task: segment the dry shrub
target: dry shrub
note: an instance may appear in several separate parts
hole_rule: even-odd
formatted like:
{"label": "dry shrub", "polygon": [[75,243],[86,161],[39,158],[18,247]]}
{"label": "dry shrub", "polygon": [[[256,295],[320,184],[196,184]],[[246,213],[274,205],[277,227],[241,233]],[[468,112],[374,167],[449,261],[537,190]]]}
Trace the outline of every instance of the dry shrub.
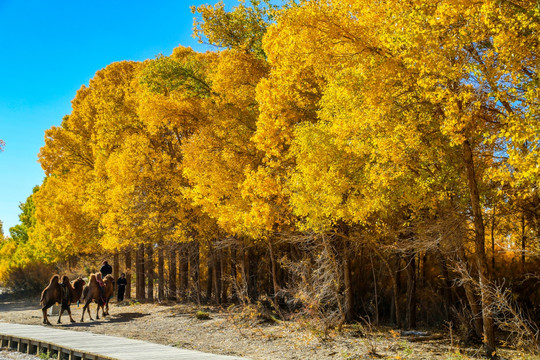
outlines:
{"label": "dry shrub", "polygon": [[287,259],[282,259],[281,264],[294,276],[296,281],[291,281],[288,289],[284,290],[290,298],[294,298],[299,309],[295,316],[305,322],[305,326],[311,329],[315,333],[326,339],[330,330],[336,328],[340,330],[344,320],[344,306],[343,277],[342,262],[331,238],[324,235],[311,235],[289,240],[297,245],[304,256],[300,260],[294,261]]}
{"label": "dry shrub", "polygon": [[[505,342],[511,344],[517,348],[522,349],[536,353],[540,353],[540,329],[537,323],[532,320],[530,316],[519,304],[516,300],[518,297],[504,281],[500,283],[490,281],[483,285],[483,290],[490,301],[490,305],[487,310],[492,316],[496,327],[503,332],[506,337]],[[465,267],[458,268],[462,281],[467,281],[473,288],[477,294],[480,294],[481,286],[477,279],[473,278]]]}
{"label": "dry shrub", "polygon": [[498,327],[507,334],[506,342],[513,345],[517,348],[526,349],[535,353],[540,353],[540,330],[537,324],[531,320],[529,316],[523,311],[515,300],[515,296],[510,289],[501,284],[498,285],[493,283],[488,286],[489,295],[494,299],[492,313],[495,313],[495,322]]}
{"label": "dry shrub", "polygon": [[4,286],[15,292],[39,292],[47,286],[51,276],[55,273],[55,269],[53,266],[40,263],[31,263],[24,267],[18,267],[12,268],[8,271],[4,282]]}

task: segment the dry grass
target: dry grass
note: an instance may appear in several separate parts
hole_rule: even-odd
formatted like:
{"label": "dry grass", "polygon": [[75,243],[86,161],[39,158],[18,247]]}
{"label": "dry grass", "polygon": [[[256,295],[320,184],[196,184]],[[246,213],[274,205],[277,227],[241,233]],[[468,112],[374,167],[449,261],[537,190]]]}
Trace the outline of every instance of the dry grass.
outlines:
{"label": "dry grass", "polygon": [[[419,342],[410,342],[392,329],[383,327],[371,328],[365,324],[347,325],[340,334],[331,331],[322,335],[317,329],[310,326],[308,321],[266,321],[264,317],[259,317],[251,310],[247,311],[237,306],[227,308],[217,307],[197,307],[193,305],[175,304],[156,304],[132,302],[117,304],[113,301],[110,311],[111,315],[105,319],[80,323],[68,324],[68,317],[63,318],[64,324],[55,327],[137,339],[211,353],[240,356],[252,359],[308,359],[312,360],[325,359],[368,359],[373,358],[396,359],[464,359],[480,357],[482,350],[470,348],[458,348],[455,340],[452,347],[450,338],[445,336],[442,340]],[[0,321],[40,325],[42,321],[37,298],[11,299],[0,296]],[[534,359],[534,358],[506,348],[503,353],[504,359]],[[79,319],[82,307],[73,306],[74,319]],[[197,319],[197,313],[207,313],[210,319],[202,320]],[[56,324],[56,317],[50,317],[51,322]],[[91,305],[93,315],[95,313],[95,305]]]}

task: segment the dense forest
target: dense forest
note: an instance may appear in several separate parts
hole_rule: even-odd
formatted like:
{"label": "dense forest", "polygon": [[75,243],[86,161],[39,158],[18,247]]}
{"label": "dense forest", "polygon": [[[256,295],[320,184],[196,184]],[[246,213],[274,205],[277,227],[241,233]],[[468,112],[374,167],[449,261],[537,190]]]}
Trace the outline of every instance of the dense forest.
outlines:
{"label": "dense forest", "polygon": [[6,285],[49,264],[75,267],[83,257],[99,254],[114,261],[115,272],[126,270],[135,291],[127,297],[213,303],[265,303],[285,319],[290,313],[305,316],[325,330],[353,322],[389,324],[397,328],[452,327],[483,344],[487,355],[494,357],[500,338],[530,349],[540,348],[540,77],[540,4],[525,0],[328,0],[292,1],[279,7],[255,0],[228,10],[223,4],[195,7],[194,35],[216,50],[200,53],[179,45],[172,54],[141,62],[116,62],[102,69],[78,91],[60,126],[48,129],[38,158],[47,176],[21,208],[20,222],[0,244],[0,280]]}

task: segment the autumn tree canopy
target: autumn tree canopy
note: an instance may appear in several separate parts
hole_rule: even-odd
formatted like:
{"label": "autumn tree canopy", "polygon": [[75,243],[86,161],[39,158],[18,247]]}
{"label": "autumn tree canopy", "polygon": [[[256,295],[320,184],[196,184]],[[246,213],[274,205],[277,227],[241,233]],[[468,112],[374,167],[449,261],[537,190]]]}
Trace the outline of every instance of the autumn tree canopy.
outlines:
{"label": "autumn tree canopy", "polygon": [[[179,279],[186,294],[190,280],[200,302],[201,275],[207,279],[207,297],[238,297],[243,285],[253,301],[260,283],[275,297],[288,291],[297,295],[310,286],[306,274],[332,280],[324,285],[326,309],[339,312],[336,328],[373,310],[378,316],[383,310],[364,307],[378,298],[371,290],[379,285],[390,300],[385,305],[396,326],[414,327],[419,302],[416,277],[422,265],[424,280],[422,291],[438,288],[440,310],[450,320],[452,306],[464,306],[488,356],[495,355],[495,328],[506,326],[499,320],[493,286],[520,258],[519,276],[535,265],[540,246],[540,120],[539,59],[540,7],[533,1],[383,0],[298,1],[279,7],[260,1],[243,2],[228,12],[222,4],[195,7],[194,36],[217,48],[202,54],[180,45],[170,54],[140,63],[126,61],[110,64],[78,91],[62,124],[47,130],[39,159],[48,177],[32,197],[36,215],[24,240],[52,263],[88,253],[127,251],[146,247],[148,261],[153,261],[153,249],[174,249],[166,265],[158,254],[158,273],[167,268],[175,283],[176,249],[180,249]],[[361,277],[374,271],[374,260],[387,274],[378,279]],[[3,241],[0,254],[12,254],[17,246]],[[22,236],[16,228],[11,237],[21,243]],[[319,298],[304,295],[304,305]],[[201,273],[201,261],[208,266]]]}

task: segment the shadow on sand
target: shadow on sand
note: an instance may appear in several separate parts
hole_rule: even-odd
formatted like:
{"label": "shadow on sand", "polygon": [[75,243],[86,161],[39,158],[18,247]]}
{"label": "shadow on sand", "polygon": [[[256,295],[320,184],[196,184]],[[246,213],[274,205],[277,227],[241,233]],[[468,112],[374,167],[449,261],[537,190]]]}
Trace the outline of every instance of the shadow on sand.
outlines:
{"label": "shadow on sand", "polygon": [[40,294],[35,294],[29,295],[25,293],[23,294],[0,293],[0,312],[15,311],[22,311],[39,309],[40,306],[39,303]]}
{"label": "shadow on sand", "polygon": [[65,323],[65,325],[60,325],[67,327],[73,327],[90,328],[95,326],[99,326],[100,324],[105,322],[108,323],[124,323],[129,322],[135,319],[143,317],[150,314],[132,313],[119,313],[121,314],[108,315],[104,320],[101,316],[99,320],[95,320],[97,319],[92,320],[86,319],[85,322]]}

